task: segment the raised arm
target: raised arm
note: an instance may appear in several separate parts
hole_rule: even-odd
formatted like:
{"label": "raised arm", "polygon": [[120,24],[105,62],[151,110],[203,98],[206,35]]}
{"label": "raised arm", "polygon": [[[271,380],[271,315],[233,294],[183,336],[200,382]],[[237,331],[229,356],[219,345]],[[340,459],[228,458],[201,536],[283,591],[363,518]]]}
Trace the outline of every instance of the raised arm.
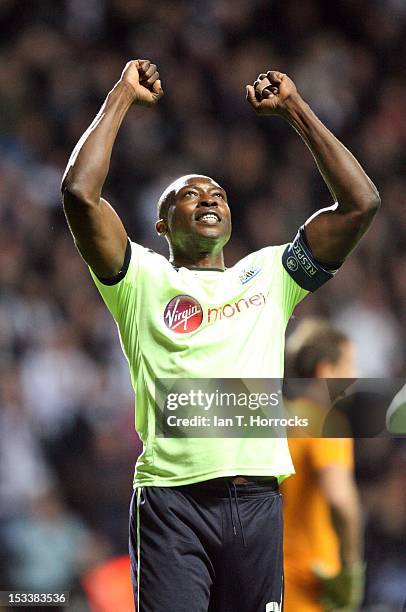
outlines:
{"label": "raised arm", "polygon": [[154,106],[163,94],[156,66],[147,60],[133,60],[126,64],[120,79],[109,93],[96,117],[79,141],[73,151],[65,171],[61,187],[65,214],[77,247],[84,259],[97,275],[103,278],[113,278],[120,270],[123,264],[127,242],[127,233],[118,215],[105,199],[101,197],[102,188],[108,173],[112,149],[120,126],[131,105]]}
{"label": "raised arm", "polygon": [[292,80],[285,74],[275,71],[270,71],[259,75],[253,86],[247,85],[247,99],[258,115],[275,115],[283,117],[299,134],[311,151],[334,200],[332,207],[320,209],[306,221],[305,228],[306,239],[315,258],[328,266],[341,263],[356,245],[369,226],[380,205],[380,198],[377,190],[356,159],[334,135],[324,126],[298,92]]}

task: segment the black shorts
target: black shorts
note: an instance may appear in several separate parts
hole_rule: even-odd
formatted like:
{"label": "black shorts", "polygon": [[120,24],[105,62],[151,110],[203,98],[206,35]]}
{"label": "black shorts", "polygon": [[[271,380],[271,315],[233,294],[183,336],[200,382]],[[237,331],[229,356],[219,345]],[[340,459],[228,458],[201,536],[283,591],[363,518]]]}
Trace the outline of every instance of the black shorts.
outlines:
{"label": "black shorts", "polygon": [[137,612],[278,612],[282,610],[283,588],[283,535],[282,502],[276,479],[240,485],[233,484],[230,480],[217,480],[177,487],[145,487],[135,490],[131,503],[130,524],[130,552],[132,577]]}

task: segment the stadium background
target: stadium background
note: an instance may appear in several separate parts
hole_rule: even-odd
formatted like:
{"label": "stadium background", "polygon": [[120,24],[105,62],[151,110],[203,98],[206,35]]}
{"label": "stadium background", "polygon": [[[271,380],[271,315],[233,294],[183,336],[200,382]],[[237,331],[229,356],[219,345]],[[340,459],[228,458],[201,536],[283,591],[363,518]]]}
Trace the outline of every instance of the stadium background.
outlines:
{"label": "stadium background", "polygon": [[[118,210],[132,238],[164,254],[167,247],[154,236],[155,203],[162,189],[177,175],[195,171],[213,176],[228,189],[235,234],[226,254],[228,265],[252,250],[290,240],[301,222],[330,200],[310,154],[293,130],[278,119],[257,120],[244,98],[244,85],[267,67],[287,72],[320,117],[359,158],[380,190],[383,206],[373,227],[337,278],[299,306],[296,319],[312,314],[326,315],[347,330],[356,344],[360,376],[381,377],[405,374],[406,220],[405,138],[406,92],[404,61],[406,54],[406,4],[401,0],[342,0],[334,4],[315,0],[191,0],[187,1],[107,0],[26,1],[0,0],[0,504],[0,588],[79,589],[80,575],[99,561],[126,552],[128,507],[133,467],[140,445],[133,431],[133,398],[114,326],[73,246],[63,215],[59,191],[60,179],[71,149],[90,122],[129,58],[146,57],[157,63],[166,95],[156,110],[136,109],[128,114],[117,141],[105,193]],[[365,611],[397,611],[405,597],[406,567],[406,448],[403,440],[366,440],[357,442],[357,472],[365,517],[368,575]],[[80,594],[76,597],[75,610],[87,610]]]}

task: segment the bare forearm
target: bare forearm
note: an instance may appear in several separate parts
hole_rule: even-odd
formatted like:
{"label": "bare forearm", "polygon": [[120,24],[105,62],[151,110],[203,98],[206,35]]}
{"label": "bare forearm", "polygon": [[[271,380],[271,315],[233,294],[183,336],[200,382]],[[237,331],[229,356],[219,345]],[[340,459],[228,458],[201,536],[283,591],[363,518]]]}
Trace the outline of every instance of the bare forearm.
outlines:
{"label": "bare forearm", "polygon": [[311,151],[336,204],[330,207],[321,209],[312,215],[305,223],[306,240],[314,257],[328,267],[338,267],[354,248],[370,225],[380,205],[380,200],[378,191],[354,157],[322,123],[300,96],[294,83],[287,75],[278,71],[269,71],[260,74],[254,84],[246,87],[247,100],[259,116],[274,115],[282,117],[294,127]]}
{"label": "bare forearm", "polygon": [[82,136],[72,153],[65,172],[62,184],[62,190],[67,188],[76,193],[80,193],[82,201],[92,204],[97,204],[100,199],[102,188],[108,173],[113,146],[121,124],[134,99],[134,92],[132,86],[120,80],[109,93],[99,112],[90,126]]}
{"label": "bare forearm", "polygon": [[123,224],[115,210],[101,195],[102,188],[108,172],[113,146],[120,126],[130,106],[134,104],[150,107],[155,105],[162,97],[163,92],[156,65],[147,60],[130,60],[125,66],[119,81],[108,95],[95,119],[80,139],[69,160],[62,183],[63,203],[65,214],[76,245],[88,265],[102,278],[114,278],[122,268],[128,242],[127,233]]}
{"label": "bare forearm", "polygon": [[335,201],[339,203],[340,212],[349,212],[353,210],[364,210],[379,202],[379,195],[376,188],[353,155],[346,148],[326,127],[317,117],[308,105],[299,94],[294,94],[286,103],[286,108],[283,113],[284,118],[294,127],[312,152],[321,173]]}
{"label": "bare forearm", "polygon": [[361,508],[357,489],[352,470],[338,464],[334,464],[324,468],[319,471],[319,482],[322,493],[330,508],[332,518],[340,545],[342,562],[346,567],[360,562],[362,558],[362,541]]}
{"label": "bare forearm", "polygon": [[344,505],[332,506],[332,515],[334,523],[340,543],[341,551],[341,559],[344,566],[350,567],[356,564],[361,563],[363,554],[362,548],[362,537],[361,514],[357,495],[354,492],[354,498],[350,500]]}

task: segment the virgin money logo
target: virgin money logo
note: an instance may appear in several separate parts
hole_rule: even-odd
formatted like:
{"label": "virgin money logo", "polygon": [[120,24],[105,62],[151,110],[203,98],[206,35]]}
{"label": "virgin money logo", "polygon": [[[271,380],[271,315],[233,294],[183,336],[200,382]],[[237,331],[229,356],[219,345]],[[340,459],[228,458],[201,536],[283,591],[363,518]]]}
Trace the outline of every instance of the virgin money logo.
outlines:
{"label": "virgin money logo", "polygon": [[203,311],[199,302],[189,295],[178,295],[169,302],[165,308],[164,315],[164,320],[167,327],[173,331],[184,334],[185,333],[189,333],[195,330],[201,325],[203,317]]}

